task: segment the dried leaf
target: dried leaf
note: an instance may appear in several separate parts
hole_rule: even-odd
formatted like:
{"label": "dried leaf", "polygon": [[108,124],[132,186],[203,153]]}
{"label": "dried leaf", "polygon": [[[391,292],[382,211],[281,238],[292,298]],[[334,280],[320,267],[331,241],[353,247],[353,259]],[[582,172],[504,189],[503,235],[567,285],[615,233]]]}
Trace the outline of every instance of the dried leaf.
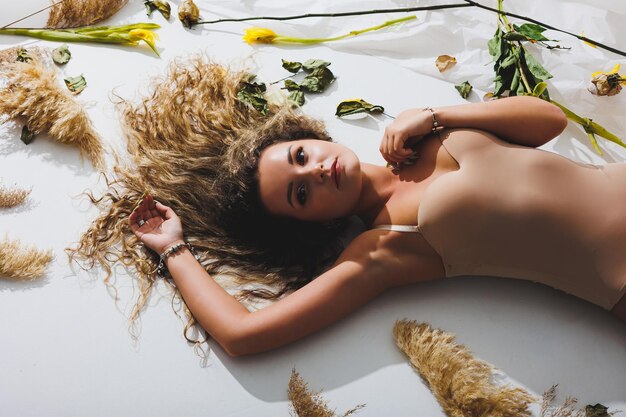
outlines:
{"label": "dried leaf", "polygon": [[65,78],[64,81],[69,91],[76,95],[80,93],[84,90],[87,85],[86,81],[82,74],[80,76],[72,77]]}
{"label": "dried leaf", "polygon": [[151,16],[154,11],[158,10],[165,19],[169,20],[171,13],[171,8],[170,4],[166,1],[160,0],[149,0],[144,2],[148,16]]}
{"label": "dried leaf", "polygon": [[554,41],[543,36],[543,33],[546,29],[539,25],[530,23],[526,23],[519,26],[513,25],[514,29],[519,33],[526,36],[529,39],[536,41]]}
{"label": "dried leaf", "polygon": [[466,99],[469,95],[472,89],[472,88],[471,84],[467,81],[464,82],[455,86],[462,98]]}
{"label": "dried leaf", "polygon": [[487,92],[483,97],[483,101],[491,101],[496,99],[495,95],[491,92]]}
{"label": "dried leaf", "polygon": [[32,61],[32,57],[31,57],[26,49],[21,48],[21,49],[18,50],[17,53],[16,61],[21,62],[28,62]]}
{"label": "dried leaf", "polygon": [[596,404],[594,405],[587,405],[585,408],[586,417],[610,417],[610,414],[608,413],[608,409],[607,407],[602,405],[603,404]]}
{"label": "dried leaf", "polygon": [[266,98],[263,96],[267,88],[264,83],[248,82],[241,82],[241,87],[237,94],[237,99],[252,106],[263,115],[267,115],[269,111]]}
{"label": "dried leaf", "polygon": [[300,90],[300,85],[293,81],[294,80],[286,79],[288,80],[284,80],[284,88],[288,90],[289,91],[293,91]]}
{"label": "dried leaf", "polygon": [[26,125],[24,125],[21,133],[20,140],[26,145],[30,144],[34,139],[36,135],[36,133],[35,132],[31,132]]}
{"label": "dried leaf", "polygon": [[361,113],[380,113],[384,112],[384,108],[379,105],[374,105],[368,102],[361,99],[356,99],[352,100],[345,100],[339,103],[337,107],[335,115],[339,117]]}
{"label": "dried leaf", "polygon": [[191,0],[184,0],[182,4],[179,7],[178,11],[178,15],[179,19],[186,28],[190,28],[194,25],[199,21],[199,10],[196,4]]}
{"label": "dried leaf", "polygon": [[302,67],[302,63],[298,62],[286,61],[288,60],[281,59],[282,63],[282,67],[288,71],[295,74],[295,73],[299,72]]}
{"label": "dried leaf", "polygon": [[334,74],[328,69],[326,65],[319,65],[308,75],[306,76],[301,84],[301,89],[305,91],[310,92],[319,93],[324,91],[335,79]]}
{"label": "dried leaf", "polygon": [[299,107],[303,105],[305,101],[305,97],[303,92],[299,90],[293,90],[288,96],[288,100],[295,105]]}
{"label": "dried leaf", "polygon": [[455,65],[456,65],[457,61],[455,57],[448,55],[441,55],[436,59],[435,63],[439,71],[439,72],[443,72],[449,69]]}
{"label": "dried leaf", "polygon": [[327,67],[331,65],[331,63],[327,61],[316,59],[309,59],[303,64],[302,68],[307,72],[311,72],[320,67]]}
{"label": "dried leaf", "polygon": [[54,62],[60,65],[65,64],[71,59],[71,53],[67,44],[64,44],[52,50],[52,58]]}

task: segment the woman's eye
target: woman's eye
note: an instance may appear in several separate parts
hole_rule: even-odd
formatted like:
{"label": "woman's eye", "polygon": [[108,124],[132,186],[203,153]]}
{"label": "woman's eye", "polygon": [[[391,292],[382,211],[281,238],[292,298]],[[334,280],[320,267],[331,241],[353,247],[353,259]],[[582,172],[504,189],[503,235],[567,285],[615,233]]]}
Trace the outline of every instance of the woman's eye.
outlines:
{"label": "woman's eye", "polygon": [[305,155],[302,147],[299,147],[296,152],[296,162],[301,165],[304,165],[305,161]]}
{"label": "woman's eye", "polygon": [[296,196],[298,201],[300,205],[304,205],[306,202],[307,196],[307,192],[306,188],[304,184],[302,184],[297,190]]}

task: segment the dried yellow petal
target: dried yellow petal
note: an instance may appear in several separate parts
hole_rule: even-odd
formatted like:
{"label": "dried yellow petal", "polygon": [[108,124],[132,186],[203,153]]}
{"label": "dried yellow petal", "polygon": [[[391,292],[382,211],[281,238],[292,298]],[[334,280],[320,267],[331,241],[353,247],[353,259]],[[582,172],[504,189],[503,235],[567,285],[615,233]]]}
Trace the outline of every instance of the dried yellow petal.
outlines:
{"label": "dried yellow petal", "polygon": [[440,72],[443,72],[449,69],[455,65],[456,65],[457,61],[455,57],[448,55],[441,55],[436,59],[435,63],[437,67]]}

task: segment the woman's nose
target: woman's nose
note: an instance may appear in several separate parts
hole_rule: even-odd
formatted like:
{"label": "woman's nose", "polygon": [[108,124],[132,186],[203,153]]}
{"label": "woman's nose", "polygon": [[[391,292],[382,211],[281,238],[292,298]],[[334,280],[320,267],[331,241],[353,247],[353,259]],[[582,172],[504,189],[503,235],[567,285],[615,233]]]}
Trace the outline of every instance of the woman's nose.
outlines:
{"label": "woman's nose", "polygon": [[325,179],[326,176],[328,176],[327,170],[325,169],[323,164],[315,164],[310,167],[307,173],[312,179],[314,182],[323,183]]}

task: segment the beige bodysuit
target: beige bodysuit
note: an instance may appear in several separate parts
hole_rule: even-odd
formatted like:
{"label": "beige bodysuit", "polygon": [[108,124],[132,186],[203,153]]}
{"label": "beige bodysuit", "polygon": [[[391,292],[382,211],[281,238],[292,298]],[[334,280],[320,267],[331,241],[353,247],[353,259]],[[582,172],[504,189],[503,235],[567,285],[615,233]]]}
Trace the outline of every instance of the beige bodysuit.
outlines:
{"label": "beige bodysuit", "polygon": [[483,275],[526,279],[546,284],[611,310],[626,292],[626,164],[611,164],[604,166],[581,165],[554,153],[510,144],[483,132],[463,130],[444,134],[442,140],[445,149],[459,163],[459,170],[443,174],[430,184],[420,203],[417,226],[378,226],[379,229],[420,232],[442,259],[447,277],[466,275]]}

